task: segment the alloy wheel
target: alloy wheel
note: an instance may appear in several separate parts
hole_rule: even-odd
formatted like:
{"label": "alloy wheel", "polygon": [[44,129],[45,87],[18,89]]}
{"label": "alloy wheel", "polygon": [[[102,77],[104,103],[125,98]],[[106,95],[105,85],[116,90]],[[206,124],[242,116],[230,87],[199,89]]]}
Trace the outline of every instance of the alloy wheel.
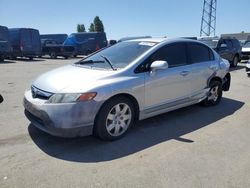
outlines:
{"label": "alloy wheel", "polygon": [[128,128],[132,119],[132,113],[130,108],[127,104],[123,103],[118,103],[120,104],[116,104],[110,111],[107,116],[106,121],[106,128],[108,133],[112,136],[117,136],[115,137],[122,135]]}

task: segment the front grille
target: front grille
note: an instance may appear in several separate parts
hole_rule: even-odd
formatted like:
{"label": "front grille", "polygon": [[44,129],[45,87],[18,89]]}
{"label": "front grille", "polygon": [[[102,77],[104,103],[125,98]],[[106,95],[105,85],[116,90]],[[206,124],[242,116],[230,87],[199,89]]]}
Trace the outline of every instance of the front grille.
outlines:
{"label": "front grille", "polygon": [[48,100],[53,94],[54,93],[47,92],[39,89],[34,86],[31,86],[32,97],[34,98],[38,98],[44,100]]}
{"label": "front grille", "polygon": [[250,52],[242,52],[242,55],[250,55]]}

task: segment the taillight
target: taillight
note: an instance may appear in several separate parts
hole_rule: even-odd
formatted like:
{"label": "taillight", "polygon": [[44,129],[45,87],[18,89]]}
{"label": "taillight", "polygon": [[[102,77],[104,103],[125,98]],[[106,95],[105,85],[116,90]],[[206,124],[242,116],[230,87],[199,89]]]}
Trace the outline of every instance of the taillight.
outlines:
{"label": "taillight", "polygon": [[100,50],[99,44],[96,44],[96,51]]}

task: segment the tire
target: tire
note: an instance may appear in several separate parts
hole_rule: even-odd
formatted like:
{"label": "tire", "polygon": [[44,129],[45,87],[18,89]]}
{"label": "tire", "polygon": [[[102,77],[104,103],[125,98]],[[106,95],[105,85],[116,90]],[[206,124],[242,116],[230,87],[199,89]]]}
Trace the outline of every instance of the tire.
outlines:
{"label": "tire", "polygon": [[133,103],[127,98],[122,96],[118,96],[104,103],[104,104],[100,110],[96,118],[94,128],[94,135],[98,137],[103,140],[109,141],[113,141],[119,139],[124,136],[125,136],[131,126],[134,122],[135,118],[135,109]]}
{"label": "tire", "polygon": [[203,102],[202,100],[202,105],[207,106],[214,106],[219,104],[221,100],[223,92],[223,90],[221,82],[217,81],[211,81],[210,86],[210,88],[208,96]]}
{"label": "tire", "polygon": [[51,59],[56,59],[57,57],[55,53],[53,52],[51,52],[50,55]]}
{"label": "tire", "polygon": [[73,55],[74,58],[78,57],[76,56],[78,55]]}
{"label": "tire", "polygon": [[33,57],[29,57],[29,60],[33,60]]}
{"label": "tire", "polygon": [[68,56],[64,56],[64,59],[68,59],[69,57]]}
{"label": "tire", "polygon": [[0,62],[4,62],[4,58],[2,57],[0,57]]}
{"label": "tire", "polygon": [[239,63],[239,59],[238,55],[235,55],[235,56],[232,62],[231,63],[231,67],[237,67],[238,61]]}

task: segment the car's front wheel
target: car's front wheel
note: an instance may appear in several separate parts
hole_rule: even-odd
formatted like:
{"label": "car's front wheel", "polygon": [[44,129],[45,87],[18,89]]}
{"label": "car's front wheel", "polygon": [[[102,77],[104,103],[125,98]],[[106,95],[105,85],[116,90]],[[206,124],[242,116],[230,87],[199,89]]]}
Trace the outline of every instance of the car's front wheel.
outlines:
{"label": "car's front wheel", "polygon": [[94,127],[94,134],[100,138],[104,140],[108,140],[111,141],[116,140],[122,137],[126,134],[133,123],[134,121],[135,115],[135,111],[133,105],[133,103],[127,98],[122,96],[118,96],[106,102],[101,109],[96,118],[95,124]]}
{"label": "car's front wheel", "polygon": [[211,81],[210,86],[210,90],[209,90],[207,98],[201,103],[206,106],[211,106],[219,104],[221,100],[222,96],[223,89],[222,86],[221,82],[217,81]]}
{"label": "car's front wheel", "polygon": [[231,64],[231,67],[237,67],[239,60],[239,59],[238,55],[236,55],[233,60]]}

